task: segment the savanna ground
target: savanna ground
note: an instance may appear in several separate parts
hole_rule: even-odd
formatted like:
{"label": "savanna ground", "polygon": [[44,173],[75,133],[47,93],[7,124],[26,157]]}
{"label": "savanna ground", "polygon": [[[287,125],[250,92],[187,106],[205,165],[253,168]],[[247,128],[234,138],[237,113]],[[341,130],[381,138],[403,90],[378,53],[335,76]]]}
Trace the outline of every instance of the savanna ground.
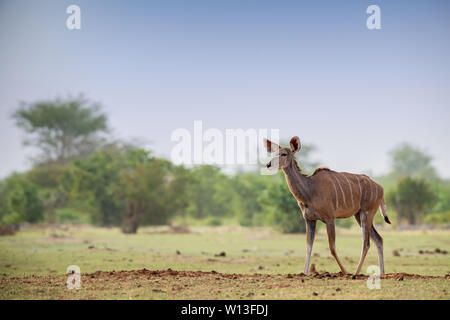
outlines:
{"label": "savanna ground", "polygon": [[[368,290],[367,285],[367,276],[340,276],[338,266],[330,255],[324,227],[319,230],[314,244],[312,262],[318,272],[307,276],[302,274],[305,258],[305,234],[281,234],[268,228],[218,227],[194,227],[188,230],[159,227],[140,228],[137,235],[125,235],[115,228],[109,229],[78,225],[63,225],[59,226],[31,226],[22,228],[15,236],[0,236],[0,299],[450,299],[450,254],[446,253],[450,248],[450,230],[398,231],[391,229],[379,229],[384,238],[385,252],[386,277],[381,279],[381,289]],[[339,229],[337,236],[337,251],[348,271],[355,272],[361,249],[361,233],[358,229],[351,230]],[[81,270],[81,290],[68,290],[66,286],[67,275],[66,270],[69,265],[78,265]],[[364,273],[369,265],[378,265],[376,249],[372,244],[363,268]]]}

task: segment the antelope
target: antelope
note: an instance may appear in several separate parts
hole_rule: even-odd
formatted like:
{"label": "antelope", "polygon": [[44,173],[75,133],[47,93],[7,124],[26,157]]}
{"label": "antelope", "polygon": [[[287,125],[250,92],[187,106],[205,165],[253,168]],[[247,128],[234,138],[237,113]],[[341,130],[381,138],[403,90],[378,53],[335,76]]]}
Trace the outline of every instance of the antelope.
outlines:
{"label": "antelope", "polygon": [[290,147],[282,147],[264,138],[265,149],[276,156],[265,166],[270,169],[283,170],[289,188],[299,206],[306,223],[306,260],[304,273],[308,274],[312,249],[315,236],[316,221],[319,220],[326,224],[329,246],[331,252],[343,274],[347,273],[336,252],[335,239],[335,219],[354,217],[362,230],[362,251],[355,275],[359,274],[370,245],[370,237],[374,242],[377,248],[381,274],[384,274],[383,240],[373,225],[374,216],[379,208],[386,223],[391,224],[387,216],[382,187],[364,174],[355,174],[344,172],[336,172],[325,167],[318,167],[311,176],[303,174],[294,154],[301,149],[300,139],[295,135],[290,141]]}

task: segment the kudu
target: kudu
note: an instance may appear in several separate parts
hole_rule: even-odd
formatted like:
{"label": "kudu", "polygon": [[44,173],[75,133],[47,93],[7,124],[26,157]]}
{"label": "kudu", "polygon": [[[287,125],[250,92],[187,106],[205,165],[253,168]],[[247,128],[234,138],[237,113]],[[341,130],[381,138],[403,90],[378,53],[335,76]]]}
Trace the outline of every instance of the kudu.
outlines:
{"label": "kudu", "polygon": [[362,266],[370,245],[370,238],[375,242],[378,253],[381,274],[384,274],[383,240],[374,227],[373,222],[374,216],[379,208],[386,222],[391,224],[386,214],[386,207],[383,195],[383,188],[364,174],[354,174],[343,172],[336,172],[324,167],[318,167],[312,175],[304,175],[295,158],[295,153],[301,149],[300,139],[296,136],[290,140],[290,147],[283,148],[267,139],[264,140],[267,151],[277,155],[267,164],[267,168],[282,169],[290,190],[297,201],[306,222],[306,261],[304,273],[308,275],[311,253],[315,235],[316,221],[320,220],[326,224],[330,251],[343,273],[347,273],[336,253],[335,240],[335,219],[354,216],[356,220],[362,229],[362,251],[356,274],[360,272]]}

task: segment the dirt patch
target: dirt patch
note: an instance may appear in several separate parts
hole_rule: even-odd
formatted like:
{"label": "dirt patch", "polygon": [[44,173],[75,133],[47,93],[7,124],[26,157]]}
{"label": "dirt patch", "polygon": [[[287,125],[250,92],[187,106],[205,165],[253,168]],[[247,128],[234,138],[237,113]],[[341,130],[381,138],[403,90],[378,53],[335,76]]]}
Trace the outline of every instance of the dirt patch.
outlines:
{"label": "dirt patch", "polygon": [[[0,275],[0,299],[7,299],[23,298],[28,299],[127,299],[131,298],[146,299],[262,299],[316,298],[320,299],[333,297],[358,299],[367,291],[366,286],[362,284],[369,277],[365,275],[344,275],[340,273],[334,273],[322,272],[309,275],[299,274],[263,274],[259,273],[247,274],[219,273],[213,270],[208,272],[200,271],[150,270],[144,268],[140,270],[118,271],[99,271],[81,275],[81,290],[67,290],[66,283],[68,275],[62,274],[34,275],[22,277],[9,277],[5,274]],[[382,279],[390,279],[391,283],[408,279],[430,279],[426,283],[433,281],[441,283],[445,289],[445,282],[450,280],[450,275],[443,277],[401,273],[382,275]],[[433,297],[444,298],[448,295],[445,290],[433,293]],[[405,290],[400,296],[391,298],[404,298]],[[373,299],[380,298],[373,295]]]}
{"label": "dirt patch", "polygon": [[41,243],[82,243],[83,241],[82,239],[78,238],[71,237],[63,235],[59,235],[55,236],[56,235],[50,235],[49,237],[37,239],[36,242]]}
{"label": "dirt patch", "polygon": [[[86,276],[94,275],[96,277],[108,277],[112,276],[121,278],[124,277],[140,275],[158,277],[174,276],[183,277],[192,277],[194,278],[215,275],[214,276],[219,277],[236,279],[243,278],[257,278],[261,279],[274,278],[320,278],[343,279],[367,279],[369,275],[357,275],[337,273],[320,272],[316,272],[306,275],[304,273],[294,274],[284,274],[286,275],[278,274],[274,275],[270,274],[258,274],[260,273],[248,274],[220,273],[213,271],[208,272],[200,271],[176,271],[171,269],[163,270],[148,270],[144,268],[140,270],[122,271],[97,271]],[[431,276],[415,274],[401,273],[389,273],[381,276],[381,279],[397,279],[401,278],[406,279],[432,279],[441,278],[450,279],[450,274],[443,276]]]}
{"label": "dirt patch", "polygon": [[0,227],[0,236],[14,235],[16,233],[16,229],[12,226],[11,225],[7,225],[1,224]]}
{"label": "dirt patch", "polygon": [[190,234],[191,230],[187,227],[183,226],[167,226],[169,227],[163,226],[165,227],[156,227],[151,229],[153,230],[149,231],[145,231],[141,233],[145,234]]}

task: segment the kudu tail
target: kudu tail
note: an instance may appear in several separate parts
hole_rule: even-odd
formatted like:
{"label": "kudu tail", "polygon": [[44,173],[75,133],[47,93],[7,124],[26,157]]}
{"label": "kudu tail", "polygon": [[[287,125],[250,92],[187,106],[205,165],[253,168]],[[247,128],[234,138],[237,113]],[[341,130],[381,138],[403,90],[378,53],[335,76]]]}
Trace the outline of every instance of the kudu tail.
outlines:
{"label": "kudu tail", "polygon": [[381,202],[380,209],[380,211],[382,215],[383,216],[386,223],[391,224],[391,223],[387,215],[387,210],[384,198],[383,198]]}

